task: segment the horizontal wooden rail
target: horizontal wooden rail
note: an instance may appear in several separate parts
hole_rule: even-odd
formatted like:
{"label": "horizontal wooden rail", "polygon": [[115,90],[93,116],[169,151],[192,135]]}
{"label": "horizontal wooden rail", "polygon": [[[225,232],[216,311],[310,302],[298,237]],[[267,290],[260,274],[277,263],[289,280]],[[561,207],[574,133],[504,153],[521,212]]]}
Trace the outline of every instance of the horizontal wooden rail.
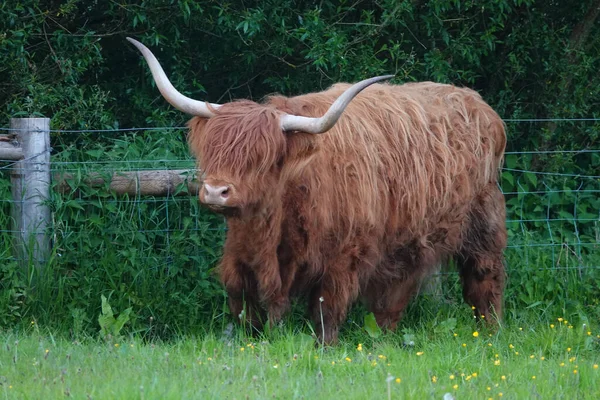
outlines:
{"label": "horizontal wooden rail", "polygon": [[22,148],[18,146],[18,145],[14,139],[7,135],[0,135],[0,160],[13,161],[17,161],[23,159],[24,156]]}
{"label": "horizontal wooden rail", "polygon": [[[115,172],[110,175],[98,173],[91,173],[84,177],[84,182],[92,187],[101,187],[109,184],[109,189],[119,195],[163,196],[172,195],[197,195],[199,190],[199,183],[196,179],[195,170],[157,170],[145,171],[133,171]],[[72,191],[73,187],[71,183],[75,177],[72,173],[55,173],[52,178],[57,184],[57,190],[62,193],[67,193]]]}

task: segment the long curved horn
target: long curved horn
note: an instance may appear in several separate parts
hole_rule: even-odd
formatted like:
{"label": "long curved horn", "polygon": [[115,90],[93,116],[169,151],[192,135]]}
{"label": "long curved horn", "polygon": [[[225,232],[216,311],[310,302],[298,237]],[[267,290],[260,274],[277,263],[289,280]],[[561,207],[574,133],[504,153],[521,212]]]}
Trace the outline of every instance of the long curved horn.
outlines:
{"label": "long curved horn", "polygon": [[283,131],[293,131],[293,130],[316,134],[323,133],[332,128],[338,120],[351,100],[361,91],[370,85],[379,81],[392,78],[396,75],[387,75],[370,78],[359,82],[349,88],[334,102],[326,113],[322,117],[316,118],[285,114],[280,117],[280,126]]}
{"label": "long curved horn", "polygon": [[[192,99],[177,91],[170,82],[160,64],[154,55],[145,45],[134,39],[127,37],[126,39],[138,48],[146,60],[158,88],[163,97],[173,106],[179,110],[188,114],[208,118],[215,115],[209,108],[205,102]],[[218,109],[220,105],[210,103],[213,108]]]}

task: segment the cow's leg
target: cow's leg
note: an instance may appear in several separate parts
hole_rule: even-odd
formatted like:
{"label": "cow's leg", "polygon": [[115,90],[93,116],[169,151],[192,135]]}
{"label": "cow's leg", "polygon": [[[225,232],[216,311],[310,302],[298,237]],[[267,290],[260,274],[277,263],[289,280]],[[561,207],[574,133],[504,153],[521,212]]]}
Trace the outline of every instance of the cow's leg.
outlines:
{"label": "cow's leg", "polygon": [[373,312],[379,327],[393,331],[396,327],[406,307],[414,295],[418,288],[418,280],[416,276],[410,276],[404,279],[392,279],[386,282],[380,282],[369,285],[367,292],[367,299],[370,311]]}
{"label": "cow's leg", "polygon": [[282,290],[282,282],[279,263],[275,253],[273,257],[267,258],[259,265],[253,268],[258,287],[258,293],[260,302],[267,311],[269,323],[272,324],[279,320],[287,308],[288,304],[288,299]]}
{"label": "cow's leg", "polygon": [[274,324],[280,321],[285,313],[290,310],[290,294],[292,286],[295,280],[298,269],[298,263],[294,261],[290,261],[285,263],[281,263],[280,266],[281,288],[278,295],[270,303],[268,309],[269,323]]}
{"label": "cow's leg", "polygon": [[359,290],[358,276],[347,257],[341,256],[343,261],[339,260],[328,270],[311,294],[310,307],[313,321],[315,325],[319,341],[326,345],[332,345],[337,343],[339,330],[353,302],[357,298]]}
{"label": "cow's leg", "polygon": [[502,301],[504,285],[504,269],[501,257],[478,255],[477,256],[461,257],[460,273],[463,286],[463,296],[466,302],[474,308],[475,317],[479,319],[482,318],[491,323],[501,318],[502,312]]}
{"label": "cow's leg", "polygon": [[227,292],[230,311],[238,322],[249,322],[251,327],[258,330],[262,328],[264,317],[264,313],[259,304],[257,293],[257,283],[253,273],[248,266],[242,263],[233,257],[225,254],[221,262],[219,268],[219,277]]}
{"label": "cow's leg", "polygon": [[502,305],[505,277],[503,253],[506,246],[507,238],[505,227],[505,212],[504,197],[496,185],[490,184],[476,199],[469,215],[470,221],[462,248],[457,257],[465,301],[474,307],[475,318],[483,318],[490,323],[500,319],[502,315]]}

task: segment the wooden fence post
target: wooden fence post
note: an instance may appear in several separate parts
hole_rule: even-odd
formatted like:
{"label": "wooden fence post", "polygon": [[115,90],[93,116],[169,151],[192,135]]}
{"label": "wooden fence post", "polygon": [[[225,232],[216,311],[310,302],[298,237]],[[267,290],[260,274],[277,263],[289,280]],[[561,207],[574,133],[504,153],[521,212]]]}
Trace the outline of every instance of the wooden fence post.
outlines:
{"label": "wooden fence post", "polygon": [[11,216],[12,216],[13,244],[15,255],[23,267],[29,267],[34,266],[39,269],[49,258],[50,245],[47,228],[50,223],[50,209],[46,202],[49,198],[50,182],[50,118],[12,118],[10,122],[23,153],[23,158],[15,163],[11,172],[12,201]]}

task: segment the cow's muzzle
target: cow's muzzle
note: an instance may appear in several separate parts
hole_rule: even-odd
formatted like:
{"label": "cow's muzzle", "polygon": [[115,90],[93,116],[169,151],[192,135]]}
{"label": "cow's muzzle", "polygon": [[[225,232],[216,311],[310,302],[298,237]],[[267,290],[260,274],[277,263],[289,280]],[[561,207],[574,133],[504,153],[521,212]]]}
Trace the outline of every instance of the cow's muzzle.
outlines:
{"label": "cow's muzzle", "polygon": [[208,205],[223,206],[227,206],[227,201],[231,193],[231,187],[227,185],[215,186],[209,185],[211,184],[204,183],[200,199],[202,202]]}

